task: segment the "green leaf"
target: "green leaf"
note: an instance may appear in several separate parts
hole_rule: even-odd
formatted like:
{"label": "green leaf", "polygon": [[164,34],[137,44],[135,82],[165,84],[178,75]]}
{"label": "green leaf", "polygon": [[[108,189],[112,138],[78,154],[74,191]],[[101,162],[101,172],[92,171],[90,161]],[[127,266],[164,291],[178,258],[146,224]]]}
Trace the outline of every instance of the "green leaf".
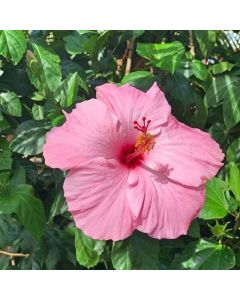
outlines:
{"label": "green leaf", "polygon": [[237,201],[240,202],[240,171],[237,165],[233,163],[232,163],[230,167],[229,182],[229,187],[230,189],[233,193]]}
{"label": "green leaf", "polygon": [[214,74],[218,74],[222,73],[226,71],[231,71],[231,70],[234,66],[234,65],[228,62],[223,61],[221,62],[220,62],[216,64],[214,64],[211,68],[211,69],[213,73]]}
{"label": "green leaf", "polygon": [[101,52],[105,47],[107,43],[112,36],[113,35],[113,31],[111,30],[104,30],[104,31],[100,33],[100,34],[94,42],[92,48],[91,54],[92,56],[92,66],[96,71],[100,71],[99,60],[99,55]]}
{"label": "green leaf", "polygon": [[0,110],[4,111],[3,112],[12,116],[20,117],[22,114],[22,106],[20,101],[17,95],[13,92],[8,92],[6,93],[1,93],[0,96]]}
{"label": "green leaf", "polygon": [[162,44],[154,43],[137,43],[137,54],[149,60],[150,60],[151,64],[159,68],[170,72],[173,73],[180,64],[183,54],[185,50],[183,44],[178,41],[174,41],[174,42]]}
{"label": "green leaf", "polygon": [[26,156],[31,155],[36,155],[42,152],[42,148],[44,143],[45,143],[45,135],[47,131],[51,127],[48,122],[44,121],[39,121],[29,120],[20,124],[16,130],[14,137],[10,145],[11,150],[13,151]]}
{"label": "green leaf", "polygon": [[0,55],[1,55],[10,60],[12,60],[14,65],[16,65],[22,58],[26,50],[26,39],[23,31],[19,30],[0,30]]}
{"label": "green leaf", "polygon": [[210,181],[207,183],[206,192],[206,198],[204,206],[200,213],[199,217],[205,220],[207,220],[223,218],[227,215],[228,211],[228,208],[227,201],[224,194],[225,184],[222,180],[218,178],[214,178],[214,179]]}
{"label": "green leaf", "polygon": [[25,227],[35,239],[39,240],[44,232],[45,228],[45,224],[46,222],[44,210],[42,202],[34,196],[34,191],[32,185],[23,184],[16,186],[12,193],[11,197],[13,197],[18,204],[15,212]]}
{"label": "green leaf", "polygon": [[[11,219],[9,215],[1,215],[0,213],[0,249],[4,249],[6,247],[10,245],[18,238],[19,238],[19,227],[17,222],[13,219]],[[0,269],[1,271],[1,267]]]}
{"label": "green leaf", "polygon": [[193,220],[190,226],[187,234],[192,237],[195,238],[199,238],[201,237],[200,228],[199,224],[198,219],[194,219],[196,220]]}
{"label": "green leaf", "polygon": [[74,74],[70,74],[61,84],[58,88],[55,93],[55,99],[60,103],[61,107],[68,107],[74,104],[76,100],[79,86],[81,84],[85,91],[89,91],[86,85],[82,79],[80,77],[76,71]]}
{"label": "green leaf", "polygon": [[3,186],[0,182],[0,214],[10,214],[16,212],[19,204],[14,194],[11,193],[8,185],[3,191]]}
{"label": "green leaf", "polygon": [[206,92],[205,99],[209,105],[216,105],[223,101],[223,112],[224,122],[228,130],[235,125],[240,121],[240,94],[239,90],[240,84],[240,78],[236,76],[222,76],[214,79]]}
{"label": "green leaf", "polygon": [[231,143],[227,150],[227,159],[229,162],[233,162],[240,163],[240,138],[237,139]]}
{"label": "green leaf", "polygon": [[88,50],[89,50],[89,45],[91,42],[91,40],[89,40],[94,38],[95,42],[97,38],[97,34],[94,32],[86,31],[83,33],[79,31],[73,31],[75,32],[63,38],[63,39],[65,43],[65,48],[68,53],[74,56],[78,54],[81,54]]}
{"label": "green leaf", "polygon": [[16,164],[14,167],[14,172],[11,178],[11,186],[16,186],[21,184],[25,184],[26,182],[26,170],[24,166],[20,164]]}
{"label": "green leaf", "polygon": [[12,213],[16,213],[22,223],[30,233],[35,239],[40,239],[44,231],[45,227],[45,215],[43,206],[41,201],[37,198],[34,195],[33,187],[31,185],[21,184],[22,185],[14,186],[8,190],[4,193],[0,193],[0,213],[8,214]]}
{"label": "green leaf", "polygon": [[155,80],[155,78],[153,74],[147,71],[137,71],[135,72],[129,73],[128,75],[124,76],[121,82],[124,84],[128,83],[133,86],[137,88],[139,88],[144,91],[146,91],[151,87]]}
{"label": "green leaf", "polygon": [[210,30],[195,30],[193,31],[199,45],[202,53],[205,58],[207,58],[208,54],[209,54],[214,46],[215,40],[216,42],[217,35],[216,31]]}
{"label": "green leaf", "polygon": [[76,255],[78,263],[83,266],[89,268],[93,267],[99,263],[101,253],[104,251],[104,246],[105,248],[106,241],[96,240],[92,239],[84,234],[84,233],[77,229],[75,231],[75,241]]}
{"label": "green leaf", "polygon": [[62,124],[65,118],[62,111],[60,106],[59,105],[56,101],[46,101],[45,104],[44,110],[46,114],[48,119],[51,120],[53,126],[58,126]]}
{"label": "green leaf", "polygon": [[9,148],[9,142],[4,138],[0,136],[0,171],[5,170],[9,170],[11,169],[12,161],[12,154],[10,149]]}
{"label": "green leaf", "polygon": [[139,232],[135,232],[132,236],[122,241],[114,242],[112,249],[112,253],[111,256],[113,265],[115,269],[124,270],[130,270],[134,269],[143,270],[147,270],[158,269],[160,263],[159,260],[159,253],[160,249],[158,240],[151,238],[146,235]]}
{"label": "green leaf", "polygon": [[62,214],[67,211],[67,204],[62,191],[57,193],[54,199],[54,201],[51,207],[49,216],[49,220],[53,220],[54,217],[58,215]]}
{"label": "green leaf", "polygon": [[173,113],[179,120],[184,122],[193,127],[203,128],[207,120],[207,113],[208,113],[205,101],[203,99],[200,95],[195,92],[189,82],[183,75],[176,72],[175,76],[171,75],[165,76],[163,82],[163,86],[168,98],[172,101],[170,103],[172,107]]}
{"label": "green leaf", "polygon": [[228,140],[228,132],[224,124],[217,122],[211,126],[209,130],[209,132],[214,140],[218,142],[222,147],[226,147],[225,146]]}
{"label": "green leaf", "polygon": [[32,83],[39,91],[43,92],[45,96],[48,96],[50,92],[54,92],[59,85],[61,81],[61,73],[60,60],[59,56],[51,52],[45,48],[37,44],[33,43],[32,42],[33,52],[28,51],[27,56],[27,69],[29,77]]}
{"label": "green leaf", "polygon": [[223,112],[224,122],[227,128],[230,129],[240,121],[240,84],[236,87],[230,87],[228,84],[228,88],[227,93],[228,93],[228,97],[225,98],[223,102]]}
{"label": "green leaf", "polygon": [[32,109],[33,119],[36,120],[43,120],[44,118],[44,107],[40,105],[38,105],[34,103]]}
{"label": "green leaf", "polygon": [[213,79],[206,93],[205,98],[209,106],[210,105],[216,105],[221,102],[225,99],[227,99],[231,97],[231,91],[235,86],[239,88],[240,82],[240,78],[236,76],[219,76],[221,77],[213,78]]}
{"label": "green leaf", "polygon": [[217,242],[212,242],[202,239],[198,241],[191,243],[187,245],[182,254],[183,255],[178,256],[175,262],[176,265],[180,266],[181,269],[202,270],[227,270],[233,268],[235,265],[235,258],[233,250],[229,247],[223,245]]}
{"label": "green leaf", "polygon": [[0,113],[0,133],[10,128],[10,125],[8,121],[4,118],[2,117],[1,119],[1,110]]}
{"label": "green leaf", "polygon": [[177,41],[175,41],[171,43],[164,43],[160,44],[156,43],[138,43],[137,46],[137,51],[138,55],[150,60],[160,60],[164,58],[164,57],[173,56],[179,53],[183,53],[185,49],[181,42]]}
{"label": "green leaf", "polygon": [[193,73],[195,76],[197,78],[203,81],[207,80],[208,76],[208,70],[207,68],[201,61],[197,60],[193,60],[192,63],[192,69]]}

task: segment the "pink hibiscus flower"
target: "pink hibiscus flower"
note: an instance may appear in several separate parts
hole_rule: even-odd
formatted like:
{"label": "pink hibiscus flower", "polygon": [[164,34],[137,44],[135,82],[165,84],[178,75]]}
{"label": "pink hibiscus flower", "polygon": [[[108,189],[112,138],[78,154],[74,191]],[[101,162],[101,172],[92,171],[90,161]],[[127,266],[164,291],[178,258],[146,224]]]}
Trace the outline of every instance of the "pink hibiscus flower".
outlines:
{"label": "pink hibiscus flower", "polygon": [[70,114],[66,114],[66,122],[60,127],[52,129],[47,135],[46,142],[43,149],[46,164],[51,167],[69,171],[66,177],[64,185],[64,192],[68,207],[78,227],[94,239],[104,239],[120,240],[128,237],[136,229],[158,239],[164,238],[173,239],[187,233],[191,221],[196,218],[204,203],[204,194],[206,181],[212,178],[218,171],[221,166],[224,155],[218,145],[208,134],[198,129],[191,128],[177,121],[171,113],[171,109],[163,93],[155,83],[146,93],[128,85],[119,87],[113,84],[105,84],[96,88],[97,92],[96,98],[77,104],[75,109]]}

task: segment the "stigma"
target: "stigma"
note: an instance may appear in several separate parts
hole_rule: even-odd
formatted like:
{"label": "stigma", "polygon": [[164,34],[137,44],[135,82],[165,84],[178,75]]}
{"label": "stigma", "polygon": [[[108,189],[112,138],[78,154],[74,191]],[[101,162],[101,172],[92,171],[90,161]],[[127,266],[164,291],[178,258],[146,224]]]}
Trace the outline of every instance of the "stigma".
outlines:
{"label": "stigma", "polygon": [[148,132],[148,128],[150,123],[151,123],[151,120],[146,120],[146,117],[143,117],[142,120],[142,124],[139,124],[139,122],[135,120],[133,123],[134,125],[134,129],[135,129],[141,133],[137,136],[135,144],[135,151],[142,154],[146,153],[148,154],[153,148],[155,143],[154,138],[154,136]]}

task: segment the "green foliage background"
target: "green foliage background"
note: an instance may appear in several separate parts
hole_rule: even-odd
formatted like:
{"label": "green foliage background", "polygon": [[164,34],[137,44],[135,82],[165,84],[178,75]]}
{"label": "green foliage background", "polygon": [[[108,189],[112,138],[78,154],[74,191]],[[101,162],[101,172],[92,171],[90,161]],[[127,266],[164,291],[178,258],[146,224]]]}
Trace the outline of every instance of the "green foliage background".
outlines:
{"label": "green foliage background", "polygon": [[[229,31],[96,31],[92,30],[66,31],[10,31],[0,30],[0,269],[84,269],[88,268],[101,269],[240,269],[240,216],[239,212],[240,200],[240,57],[237,32]],[[93,240],[75,228],[73,220],[67,210],[62,188],[65,174],[61,171],[48,168],[44,163],[42,152],[46,132],[52,127],[61,125],[64,121],[63,110],[70,112],[76,103],[95,96],[95,87],[108,81],[121,84],[128,83],[146,92],[155,80],[166,95],[172,107],[174,115],[182,122],[209,132],[220,145],[225,153],[225,163],[218,176],[207,184],[206,203],[198,219],[193,221],[187,236],[182,236],[176,240],[155,240],[137,231],[128,239],[117,242]]]}

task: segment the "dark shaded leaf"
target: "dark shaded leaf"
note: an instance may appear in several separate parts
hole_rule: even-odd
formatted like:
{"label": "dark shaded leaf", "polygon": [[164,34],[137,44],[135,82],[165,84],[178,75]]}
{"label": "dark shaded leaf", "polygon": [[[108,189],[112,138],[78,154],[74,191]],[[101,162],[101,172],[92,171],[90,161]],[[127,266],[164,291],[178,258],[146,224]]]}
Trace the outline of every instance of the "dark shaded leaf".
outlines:
{"label": "dark shaded leaf", "polygon": [[112,257],[112,262],[115,269],[122,270],[130,270],[134,269],[141,270],[147,270],[158,269],[159,263],[160,265],[159,258],[159,253],[160,249],[159,245],[159,241],[151,238],[146,235],[139,232],[135,232],[132,236],[122,241],[115,242],[113,245],[111,257]]}

